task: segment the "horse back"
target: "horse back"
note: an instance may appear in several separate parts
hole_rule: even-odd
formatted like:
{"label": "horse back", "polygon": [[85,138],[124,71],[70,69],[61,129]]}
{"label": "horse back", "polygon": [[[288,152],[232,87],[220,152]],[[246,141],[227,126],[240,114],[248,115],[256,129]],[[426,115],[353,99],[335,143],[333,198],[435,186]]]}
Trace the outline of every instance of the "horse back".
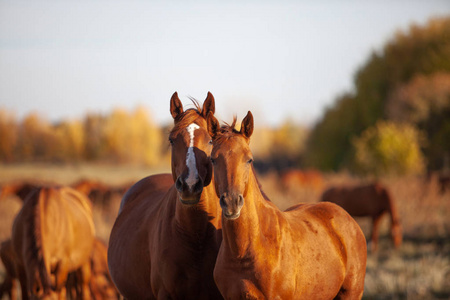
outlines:
{"label": "horse back", "polygon": [[[329,277],[333,274],[331,266],[336,259],[338,260],[343,272],[344,278],[351,277],[356,282],[364,282],[367,253],[365,237],[361,229],[355,220],[341,207],[333,203],[324,202],[322,203],[300,205],[288,210],[289,219],[291,228],[297,229],[296,236],[296,240],[304,242],[317,250],[310,253],[302,249],[304,255],[308,253],[312,255],[308,261],[312,261],[317,260],[317,264],[327,265],[329,270]],[[318,253],[328,248],[327,257],[319,258]],[[353,276],[346,276],[351,272]]]}
{"label": "horse back", "polygon": [[332,202],[342,207],[352,216],[360,217],[367,216],[377,216],[390,209],[391,201],[389,194],[385,188],[378,184],[372,184],[370,185],[351,187],[333,187],[324,192],[321,198],[321,201]]}

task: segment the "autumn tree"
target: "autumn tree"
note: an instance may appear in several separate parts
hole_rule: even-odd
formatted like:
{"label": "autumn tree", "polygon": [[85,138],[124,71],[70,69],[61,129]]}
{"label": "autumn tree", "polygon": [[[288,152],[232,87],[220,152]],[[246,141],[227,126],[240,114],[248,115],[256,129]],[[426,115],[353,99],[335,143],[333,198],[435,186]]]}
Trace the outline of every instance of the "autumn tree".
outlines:
{"label": "autumn tree", "polygon": [[401,124],[388,121],[378,121],[375,126],[370,127],[362,132],[361,136],[354,138],[352,141],[355,148],[355,161],[356,167],[360,172],[379,176],[392,175],[402,175],[419,174],[424,171],[425,161],[419,146],[424,143],[424,138],[415,127],[405,123]]}
{"label": "autumn tree", "polygon": [[[415,77],[421,74],[427,76],[437,72],[450,73],[450,18],[437,18],[430,20],[424,27],[412,25],[407,32],[399,32],[384,46],[383,50],[372,54],[365,65],[357,71],[354,82],[355,91],[337,99],[334,105],[328,108],[323,117],[312,130],[306,153],[306,162],[324,170],[336,170],[342,167],[350,167],[354,153],[351,141],[354,136],[358,136],[366,129],[374,125],[379,119],[387,119],[386,108],[389,97],[398,87],[408,83]],[[434,144],[434,139],[428,139],[429,143]]]}
{"label": "autumn tree", "polygon": [[439,169],[444,163],[445,157],[450,157],[450,73],[437,72],[430,75],[424,75],[420,74],[416,76],[409,82],[396,88],[388,99],[386,109],[388,118],[397,122],[404,122],[412,125],[424,131],[429,141],[423,148],[425,154],[428,160],[428,165],[430,169]]}
{"label": "autumn tree", "polygon": [[6,162],[12,162],[15,158],[15,147],[16,149],[18,131],[16,118],[9,112],[3,109],[0,109],[0,160]]}

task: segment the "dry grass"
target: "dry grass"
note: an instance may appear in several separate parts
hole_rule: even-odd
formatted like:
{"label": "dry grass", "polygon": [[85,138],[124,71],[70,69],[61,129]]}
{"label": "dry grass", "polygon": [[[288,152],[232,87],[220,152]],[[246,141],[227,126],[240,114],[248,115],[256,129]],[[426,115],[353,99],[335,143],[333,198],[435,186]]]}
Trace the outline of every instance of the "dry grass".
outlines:
{"label": "dry grass", "polygon": [[[435,178],[428,182],[420,178],[400,178],[398,179],[386,179],[382,181],[388,187],[396,201],[404,229],[404,244],[398,249],[394,249],[388,235],[389,221],[387,217],[383,220],[380,230],[381,236],[379,251],[368,255],[364,299],[450,299],[450,192],[439,194]],[[85,165],[73,166],[21,165],[17,166],[1,166],[0,184],[13,180],[37,178],[67,184],[82,178],[97,179],[113,185],[137,180],[151,174],[170,171],[168,170],[150,170],[141,168]],[[365,180],[344,174],[332,174],[325,176],[323,188],[318,190],[305,186],[295,186],[281,189],[278,176],[274,173],[259,177],[263,188],[277,206],[283,209],[300,202],[317,202],[324,189],[331,185],[355,185]],[[98,236],[107,242],[110,231],[116,217],[120,201],[119,196],[106,207],[94,207],[94,219]],[[0,241],[10,236],[12,222],[21,205],[18,199],[10,198],[0,202]],[[370,219],[356,219],[368,238],[370,232]]]}

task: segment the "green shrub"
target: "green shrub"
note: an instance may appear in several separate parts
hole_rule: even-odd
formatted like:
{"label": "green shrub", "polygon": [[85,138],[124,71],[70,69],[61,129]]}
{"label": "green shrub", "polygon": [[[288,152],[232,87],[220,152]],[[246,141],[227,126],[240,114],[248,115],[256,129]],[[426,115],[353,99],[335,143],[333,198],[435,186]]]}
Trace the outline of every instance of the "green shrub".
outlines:
{"label": "green shrub", "polygon": [[361,172],[378,176],[389,175],[401,175],[418,174],[423,172],[425,168],[425,162],[420,147],[424,142],[424,137],[413,125],[402,124],[386,121],[378,121],[375,125],[367,129],[358,137],[352,140],[355,151],[355,155],[354,160],[356,169]]}

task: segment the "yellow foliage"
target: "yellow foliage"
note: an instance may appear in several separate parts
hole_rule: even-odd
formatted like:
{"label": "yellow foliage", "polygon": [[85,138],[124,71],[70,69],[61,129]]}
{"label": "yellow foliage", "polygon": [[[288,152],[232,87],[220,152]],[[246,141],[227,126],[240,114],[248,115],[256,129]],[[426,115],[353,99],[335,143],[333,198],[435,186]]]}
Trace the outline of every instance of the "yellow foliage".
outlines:
{"label": "yellow foliage", "polygon": [[159,161],[161,138],[158,128],[151,121],[148,113],[143,107],[139,107],[133,113],[129,113],[121,109],[115,109],[109,117],[107,117],[103,128],[103,133],[106,143],[107,155],[110,159],[115,160],[120,163],[143,163],[147,165],[154,165]]}
{"label": "yellow foliage", "polygon": [[425,168],[425,161],[419,146],[425,141],[422,135],[414,126],[406,124],[398,124],[393,122],[383,121],[378,121],[375,126],[369,128],[362,133],[360,137],[353,139],[353,145],[355,149],[355,161],[356,165],[361,171],[377,175],[395,175],[418,174],[423,172]]}

